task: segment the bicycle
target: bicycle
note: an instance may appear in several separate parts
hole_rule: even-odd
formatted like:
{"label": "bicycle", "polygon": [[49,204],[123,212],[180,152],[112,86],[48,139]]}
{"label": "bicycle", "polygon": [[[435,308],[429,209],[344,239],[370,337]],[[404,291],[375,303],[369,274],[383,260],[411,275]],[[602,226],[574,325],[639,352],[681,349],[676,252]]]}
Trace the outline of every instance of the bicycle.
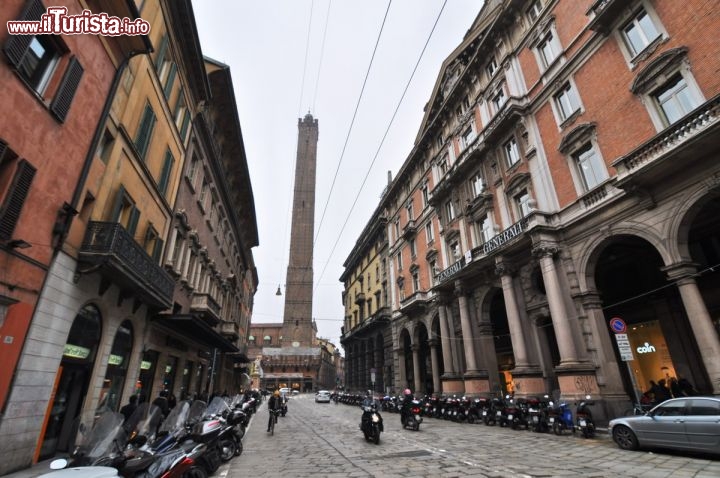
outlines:
{"label": "bicycle", "polygon": [[270,410],[270,412],[273,418],[271,421],[270,428],[270,434],[273,435],[274,433],[275,424],[276,424],[278,420],[278,416],[280,412],[279,408],[278,410]]}

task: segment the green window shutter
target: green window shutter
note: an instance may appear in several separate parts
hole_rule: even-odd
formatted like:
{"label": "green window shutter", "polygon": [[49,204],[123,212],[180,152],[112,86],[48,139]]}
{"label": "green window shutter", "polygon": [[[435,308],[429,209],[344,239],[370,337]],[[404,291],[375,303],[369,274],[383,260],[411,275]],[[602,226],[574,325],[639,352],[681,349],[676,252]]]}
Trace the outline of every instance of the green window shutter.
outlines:
{"label": "green window shutter", "polygon": [[174,158],[171,151],[168,149],[166,153],[165,159],[163,165],[158,183],[158,189],[160,193],[164,196],[166,194],[170,176],[171,171],[174,164]]}
{"label": "green window shutter", "polygon": [[137,208],[133,206],[130,216],[127,228],[127,232],[133,237],[134,237],[137,227],[138,222],[139,220],[140,212]]}
{"label": "green window shutter", "polygon": [[75,56],[73,57],[63,77],[57,93],[54,98],[50,107],[51,112],[55,115],[57,119],[64,123],[83,74],[84,70]]}
{"label": "green window shutter", "polygon": [[159,71],[163,64],[167,49],[168,45],[168,38],[166,33],[161,40],[160,45],[158,49],[158,53],[156,57],[155,66],[159,74]]}
{"label": "green window shutter", "polygon": [[167,100],[169,99],[177,72],[177,68],[175,63],[172,63],[170,69],[166,83],[164,89],[164,94]]}
{"label": "green window shutter", "polygon": [[5,240],[11,239],[16,225],[19,219],[22,208],[29,192],[30,188],[36,169],[29,163],[25,160],[19,160],[12,182],[6,194],[4,202],[0,210],[0,239]]}
{"label": "green window shutter", "polygon": [[186,135],[190,120],[190,111],[185,111],[181,129],[180,131],[180,135],[183,142],[184,143],[186,136]]}
{"label": "green window shutter", "polygon": [[150,104],[147,103],[135,138],[135,146],[141,158],[144,160],[149,146],[151,136],[156,120],[155,114]]}
{"label": "green window shutter", "polygon": [[120,216],[122,209],[123,203],[126,196],[126,189],[121,184],[116,195],[115,201],[113,207],[112,213],[110,217],[111,222],[115,222],[116,223],[120,222]]}
{"label": "green window shutter", "polygon": [[[34,37],[33,35],[11,35],[3,46],[3,50],[12,66],[16,68],[21,64],[25,56]],[[42,15],[47,11],[40,0],[29,0],[26,5],[20,16],[17,20],[22,21],[40,21]]]}
{"label": "green window shutter", "polygon": [[155,243],[152,255],[153,260],[155,263],[159,263],[161,256],[163,246],[164,242],[161,238],[157,238],[155,242]]}

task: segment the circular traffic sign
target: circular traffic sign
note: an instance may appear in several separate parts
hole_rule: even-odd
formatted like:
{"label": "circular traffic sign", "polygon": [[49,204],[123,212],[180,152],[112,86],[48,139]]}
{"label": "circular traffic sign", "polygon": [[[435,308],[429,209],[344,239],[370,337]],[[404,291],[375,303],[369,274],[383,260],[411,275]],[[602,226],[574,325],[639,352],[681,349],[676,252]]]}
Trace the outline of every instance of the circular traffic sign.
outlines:
{"label": "circular traffic sign", "polygon": [[620,318],[618,317],[613,317],[609,322],[610,327],[613,332],[618,334],[621,333],[625,333],[627,329],[626,323]]}

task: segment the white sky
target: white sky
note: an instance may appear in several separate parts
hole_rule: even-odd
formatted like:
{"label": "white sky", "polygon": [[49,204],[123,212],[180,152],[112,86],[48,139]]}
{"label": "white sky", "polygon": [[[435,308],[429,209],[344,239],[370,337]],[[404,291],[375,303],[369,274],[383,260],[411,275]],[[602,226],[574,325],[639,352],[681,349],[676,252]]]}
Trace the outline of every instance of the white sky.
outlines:
{"label": "white sky", "polygon": [[[377,205],[389,171],[395,175],[410,152],[442,62],[458,46],[482,6],[482,0],[448,0],[402,104],[374,164],[370,167],[444,0],[392,0],[390,9],[344,154],[343,150],[363,83],[389,1],[379,0],[192,0],[204,55],[230,65],[254,195],[260,243],[253,251],[259,278],[252,323],[282,322],[285,278],[289,254],[290,216],[297,138],[297,120],[309,111],[319,120],[318,165],[316,194],[313,315],[318,325],[318,336],[329,339],[338,346],[344,311],[341,300],[343,264]],[[280,284],[283,296],[274,295]],[[329,19],[322,48],[329,7]],[[336,172],[337,179],[329,197]]]}

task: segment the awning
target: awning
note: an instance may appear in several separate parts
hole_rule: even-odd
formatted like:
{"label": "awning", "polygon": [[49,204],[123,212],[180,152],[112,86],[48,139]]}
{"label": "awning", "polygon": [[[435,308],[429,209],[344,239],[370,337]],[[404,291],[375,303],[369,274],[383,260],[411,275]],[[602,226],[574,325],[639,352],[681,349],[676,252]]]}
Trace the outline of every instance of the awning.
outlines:
{"label": "awning", "polygon": [[222,352],[239,352],[238,348],[221,334],[214,329],[203,320],[193,315],[158,315],[154,317],[153,322],[167,328],[171,331],[176,333],[195,343],[203,345],[209,348],[217,348]]}

